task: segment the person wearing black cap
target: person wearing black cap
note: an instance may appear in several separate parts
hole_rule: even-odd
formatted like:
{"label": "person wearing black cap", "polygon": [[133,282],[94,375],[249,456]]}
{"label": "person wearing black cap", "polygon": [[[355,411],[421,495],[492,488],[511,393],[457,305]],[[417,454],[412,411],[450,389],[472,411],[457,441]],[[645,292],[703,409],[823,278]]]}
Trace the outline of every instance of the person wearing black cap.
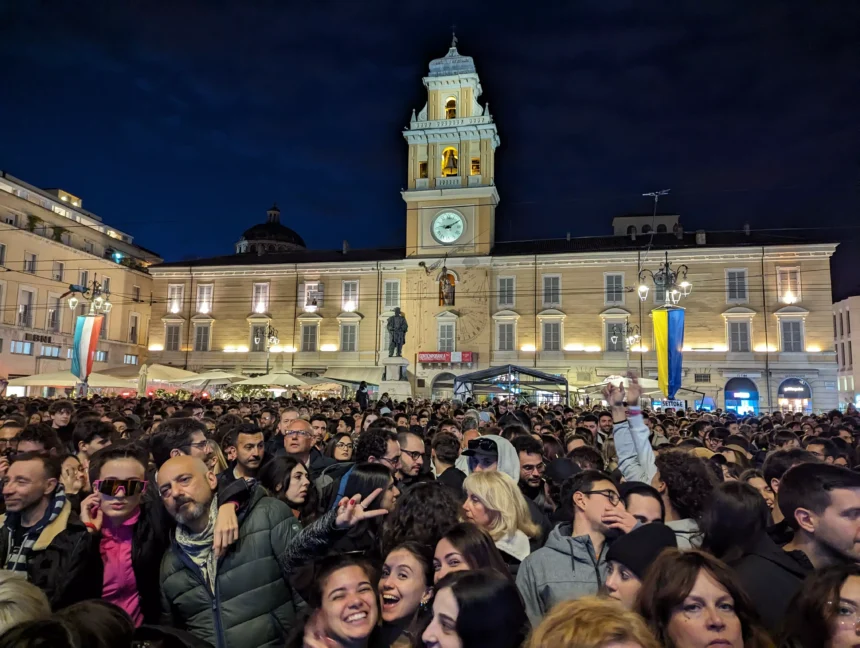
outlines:
{"label": "person wearing black cap", "polygon": [[604,586],[606,597],[618,600],[626,609],[633,609],[636,598],[648,569],[664,549],[678,547],[674,531],[659,522],[639,526],[629,533],[618,538],[609,548],[607,555],[609,569]]}

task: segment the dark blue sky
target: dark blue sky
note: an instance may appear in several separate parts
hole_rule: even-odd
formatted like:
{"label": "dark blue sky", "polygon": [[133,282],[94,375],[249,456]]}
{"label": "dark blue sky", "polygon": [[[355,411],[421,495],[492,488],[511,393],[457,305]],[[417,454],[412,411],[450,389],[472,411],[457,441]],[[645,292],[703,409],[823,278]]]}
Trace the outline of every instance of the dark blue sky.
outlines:
{"label": "dark blue sky", "polygon": [[844,245],[835,262],[838,296],[860,287],[860,273],[851,262],[860,226],[858,107],[860,101],[860,4],[855,0],[672,1],[605,0],[523,3],[436,3],[401,1],[295,3],[282,1],[52,2],[29,0],[0,7],[0,54],[5,72],[0,101],[3,128],[0,167],[36,185],[62,187],[84,198],[84,205],[169,260],[228,253],[242,231],[265,218],[265,209],[277,199],[284,223],[296,229],[312,247],[335,248],[346,238],[353,247],[402,245],[404,234],[405,143],[400,132],[424,101],[423,77],[430,59],[445,54],[455,22],[462,54],[473,56],[502,139],[497,159],[500,202],[497,239],[510,240],[608,233],[613,215],[650,209],[642,191],[672,188],[663,210],[680,212],[686,229],[770,228],[811,226],[831,228]]}

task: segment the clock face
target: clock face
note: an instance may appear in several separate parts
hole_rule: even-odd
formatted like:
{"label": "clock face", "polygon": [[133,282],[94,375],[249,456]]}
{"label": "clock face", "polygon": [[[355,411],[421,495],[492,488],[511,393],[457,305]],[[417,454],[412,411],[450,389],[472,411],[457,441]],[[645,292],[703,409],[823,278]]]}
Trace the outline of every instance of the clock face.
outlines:
{"label": "clock face", "polygon": [[431,230],[434,237],[438,242],[445,244],[449,244],[458,240],[463,235],[465,224],[463,217],[459,214],[455,212],[442,212],[435,217],[431,226]]}

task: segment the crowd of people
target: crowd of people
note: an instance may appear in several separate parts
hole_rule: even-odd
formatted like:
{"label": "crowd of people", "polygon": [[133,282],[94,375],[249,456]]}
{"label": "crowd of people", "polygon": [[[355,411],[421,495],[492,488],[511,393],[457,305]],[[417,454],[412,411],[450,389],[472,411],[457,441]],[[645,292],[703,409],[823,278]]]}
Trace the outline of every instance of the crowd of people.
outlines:
{"label": "crowd of people", "polygon": [[852,408],[817,415],[776,412],[762,415],[642,409],[639,384],[633,376],[623,384],[607,386],[600,404],[575,407],[494,399],[482,402],[369,399],[363,385],[353,399],[290,397],[264,399],[180,401],[168,399],[103,397],[76,400],[0,397],[0,560],[0,647],[106,647],[507,648],[706,648],[841,648],[860,645],[860,477],[857,471],[860,418]]}

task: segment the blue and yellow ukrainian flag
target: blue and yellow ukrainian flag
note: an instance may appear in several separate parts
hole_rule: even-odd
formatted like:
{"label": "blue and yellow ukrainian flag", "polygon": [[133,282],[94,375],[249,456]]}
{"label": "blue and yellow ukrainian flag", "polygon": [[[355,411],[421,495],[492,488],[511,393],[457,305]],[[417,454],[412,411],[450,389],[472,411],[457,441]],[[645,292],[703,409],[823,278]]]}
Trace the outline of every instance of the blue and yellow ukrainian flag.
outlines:
{"label": "blue and yellow ukrainian flag", "polygon": [[682,376],[682,354],[684,335],[684,309],[680,308],[654,309],[652,313],[657,361],[658,365],[658,381],[660,389],[668,399],[673,399],[676,393],[681,386]]}

